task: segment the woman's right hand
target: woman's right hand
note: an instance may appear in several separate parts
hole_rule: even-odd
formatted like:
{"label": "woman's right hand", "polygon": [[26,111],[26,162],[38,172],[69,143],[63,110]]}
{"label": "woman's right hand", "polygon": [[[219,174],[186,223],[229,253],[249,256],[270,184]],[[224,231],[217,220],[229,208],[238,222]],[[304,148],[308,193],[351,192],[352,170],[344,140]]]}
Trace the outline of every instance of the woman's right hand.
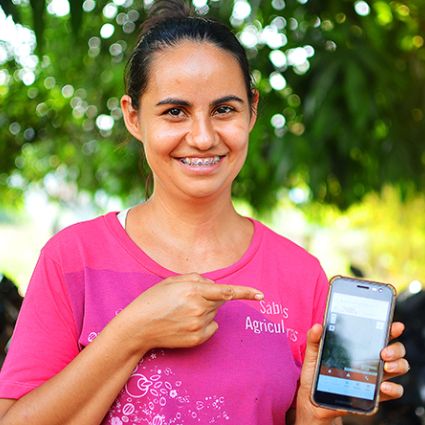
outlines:
{"label": "woman's right hand", "polygon": [[121,330],[138,351],[142,353],[154,348],[179,348],[200,345],[211,337],[217,331],[218,326],[214,319],[218,309],[226,301],[238,299],[257,300],[263,299],[263,294],[252,287],[218,284],[195,273],[169,277],[145,291],[115,317],[120,323]]}
{"label": "woman's right hand", "polygon": [[[191,347],[202,343],[212,336],[217,329],[217,325],[214,320],[217,310],[224,302],[234,299],[262,299],[262,294],[257,290],[248,287],[217,284],[197,274],[187,274],[168,278],[150,288],[141,294],[115,317],[90,344],[75,357],[63,370],[43,384],[18,400],[0,400],[0,425],[15,425],[28,423],[28,417],[33,425],[100,424],[142,356],[150,349],[161,348]],[[52,409],[52,406],[61,406],[61,409]]]}

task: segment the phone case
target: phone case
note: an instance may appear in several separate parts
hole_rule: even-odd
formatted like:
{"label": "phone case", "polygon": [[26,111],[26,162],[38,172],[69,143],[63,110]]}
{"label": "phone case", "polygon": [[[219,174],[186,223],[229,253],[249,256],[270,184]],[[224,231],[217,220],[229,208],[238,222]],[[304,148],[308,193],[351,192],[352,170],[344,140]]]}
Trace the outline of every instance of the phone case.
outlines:
{"label": "phone case", "polygon": [[[391,302],[389,318],[389,325],[387,329],[387,333],[384,346],[388,345],[392,320],[393,320],[394,311],[397,292],[394,286],[390,284],[361,278],[356,278],[340,275],[336,275],[329,280],[329,289],[322,326],[325,328],[326,324],[326,319],[330,302],[332,285],[335,280],[343,278],[355,282],[360,282],[378,284],[388,287],[393,294]],[[317,403],[314,399],[314,390],[316,386],[320,370],[320,361],[322,354],[324,339],[324,331],[320,341],[319,349],[310,396],[311,401],[315,406],[329,409],[345,413],[369,416],[376,414],[379,404],[380,392],[378,391],[374,407],[370,412],[365,412],[352,409],[334,408],[330,406]],[[383,362],[381,359],[379,363],[377,386],[381,384],[383,375]]]}

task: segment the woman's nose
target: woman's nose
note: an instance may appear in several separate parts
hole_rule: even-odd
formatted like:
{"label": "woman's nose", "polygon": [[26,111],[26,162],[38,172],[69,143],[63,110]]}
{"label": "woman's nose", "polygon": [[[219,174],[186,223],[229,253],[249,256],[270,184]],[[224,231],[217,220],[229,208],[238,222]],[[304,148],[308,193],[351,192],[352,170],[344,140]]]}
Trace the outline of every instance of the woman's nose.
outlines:
{"label": "woman's nose", "polygon": [[218,140],[218,136],[211,121],[211,117],[194,117],[192,123],[190,131],[188,135],[188,142],[191,146],[195,147],[200,150],[207,150],[215,146]]}

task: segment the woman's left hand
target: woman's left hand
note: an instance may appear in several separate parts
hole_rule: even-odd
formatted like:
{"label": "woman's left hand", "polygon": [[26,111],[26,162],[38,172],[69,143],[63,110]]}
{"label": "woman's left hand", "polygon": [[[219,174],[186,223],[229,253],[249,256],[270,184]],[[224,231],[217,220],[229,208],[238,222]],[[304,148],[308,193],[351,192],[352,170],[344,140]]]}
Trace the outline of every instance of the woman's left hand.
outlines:
{"label": "woman's left hand", "polygon": [[[319,349],[320,338],[323,330],[321,325],[315,324],[309,331],[307,337],[307,345],[304,363],[301,373],[300,384],[297,397],[296,420],[295,424],[308,423],[312,425],[329,425],[338,423],[337,417],[345,414],[344,412],[340,412],[315,406],[310,399],[310,395],[314,377],[315,367]],[[409,369],[409,365],[405,357],[406,352],[403,344],[399,342],[391,343],[381,351],[381,357],[384,361],[384,379],[381,385],[380,392],[380,401],[400,398],[403,394],[403,386],[387,380],[407,373]],[[390,340],[400,337],[404,330],[404,325],[399,322],[394,322],[391,327]]]}

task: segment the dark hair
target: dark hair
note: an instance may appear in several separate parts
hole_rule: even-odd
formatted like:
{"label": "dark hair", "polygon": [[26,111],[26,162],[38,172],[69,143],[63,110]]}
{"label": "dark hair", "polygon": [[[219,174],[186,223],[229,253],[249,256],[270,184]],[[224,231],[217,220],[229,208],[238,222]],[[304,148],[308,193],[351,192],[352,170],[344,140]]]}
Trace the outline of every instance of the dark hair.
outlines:
{"label": "dark hair", "polygon": [[208,42],[217,46],[230,53],[239,63],[245,83],[249,102],[251,105],[253,97],[252,82],[249,70],[249,66],[245,51],[235,36],[228,27],[218,22],[198,16],[194,16],[192,11],[184,0],[158,0],[151,8],[147,20],[143,23],[138,42],[126,66],[125,79],[126,93],[130,96],[132,105],[135,109],[139,109],[139,100],[147,86],[149,75],[149,69],[153,54],[165,48],[175,46],[182,40],[191,40],[199,42]]}

